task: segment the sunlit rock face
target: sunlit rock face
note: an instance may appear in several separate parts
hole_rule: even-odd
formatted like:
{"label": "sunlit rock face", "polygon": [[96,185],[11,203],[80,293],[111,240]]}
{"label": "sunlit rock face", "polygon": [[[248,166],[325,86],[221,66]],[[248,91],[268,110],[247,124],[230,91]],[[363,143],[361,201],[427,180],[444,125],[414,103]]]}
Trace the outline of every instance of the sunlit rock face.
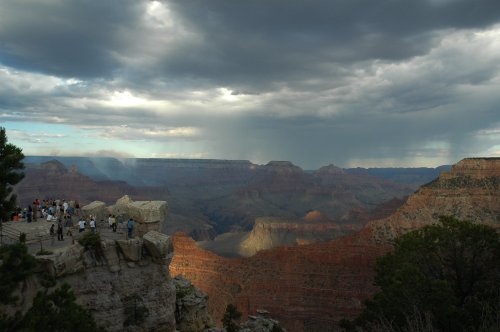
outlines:
{"label": "sunlit rock face", "polygon": [[309,213],[304,219],[295,219],[273,218],[265,217],[257,219],[252,230],[246,239],[240,244],[239,253],[243,256],[251,256],[260,251],[284,245],[305,244],[329,240],[345,235],[345,231],[337,224],[323,216],[317,211]]}
{"label": "sunlit rock face", "polygon": [[228,303],[234,303],[246,315],[255,314],[258,309],[265,309],[270,311],[288,331],[320,331],[345,317],[351,317],[360,311],[362,301],[375,291],[373,284],[375,258],[388,250],[390,246],[382,246],[358,237],[345,237],[334,241],[310,245],[282,247],[260,252],[250,258],[234,259],[223,258],[196,246],[195,242],[185,235],[177,234],[173,238],[175,254],[169,270],[172,276],[180,274],[191,280],[193,284],[209,295],[208,304],[216,322],[220,320]]}
{"label": "sunlit rock face", "polygon": [[192,239],[180,234],[173,237],[175,253],[170,269],[171,275],[182,274],[209,295],[209,308],[214,314],[215,321],[220,321],[227,303],[235,303],[244,314],[254,314],[258,308],[269,309],[288,331],[326,331],[343,318],[353,318],[362,311],[362,302],[376,292],[373,282],[376,258],[390,250],[389,240],[402,233],[436,221],[440,215],[452,214],[459,218],[498,226],[500,222],[500,169],[499,158],[462,160],[448,173],[442,174],[439,179],[422,187],[401,207],[389,217],[372,222],[354,234],[327,242],[298,246],[281,247],[260,252],[250,258],[232,259],[223,258],[198,248]]}
{"label": "sunlit rock face", "polygon": [[413,195],[412,194],[404,205],[388,218],[372,222],[369,227],[373,229],[376,238],[380,241],[390,240],[401,234],[424,225],[437,222],[440,215],[452,215],[460,219],[487,224],[500,229],[500,158],[469,158],[461,161],[452,167],[451,172],[443,172],[438,179],[423,186]]}

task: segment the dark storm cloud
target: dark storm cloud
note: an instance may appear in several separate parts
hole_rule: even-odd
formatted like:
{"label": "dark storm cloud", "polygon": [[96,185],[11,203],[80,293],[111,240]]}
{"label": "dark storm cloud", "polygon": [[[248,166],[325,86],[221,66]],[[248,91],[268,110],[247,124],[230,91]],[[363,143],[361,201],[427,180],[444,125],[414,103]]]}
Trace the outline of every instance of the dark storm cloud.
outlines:
{"label": "dark storm cloud", "polygon": [[212,78],[222,84],[243,84],[300,81],[309,76],[335,75],[339,66],[351,67],[353,63],[371,59],[398,60],[426,53],[433,43],[438,32],[444,29],[479,28],[497,22],[500,16],[500,7],[497,1],[448,1],[439,5],[429,1],[391,1],[287,1],[285,6],[282,1],[209,1],[187,1],[171,3],[174,10],[196,31],[203,37],[201,42],[183,45],[165,58],[163,65],[166,71],[175,75],[191,75]]}
{"label": "dark storm cloud", "polygon": [[0,60],[3,64],[16,68],[36,71],[66,77],[88,78],[110,76],[120,65],[116,55],[125,51],[134,34],[127,35],[128,31],[133,31],[141,11],[140,2],[129,2],[122,6],[119,1],[36,1],[7,1],[0,5]]}
{"label": "dark storm cloud", "polygon": [[[500,7],[497,0],[459,1],[352,1],[335,1],[257,1],[185,1],[165,2],[172,14],[191,34],[166,45],[163,40],[151,40],[154,29],[145,25],[144,14],[147,2],[135,1],[13,1],[2,4],[0,36],[0,59],[6,65],[63,76],[83,78],[137,74],[138,84],[150,82],[155,75],[162,74],[168,79],[192,77],[206,80],[222,85],[241,85],[260,90],[259,84],[302,81],[305,76],[334,75],[337,66],[350,66],[353,62],[373,59],[398,60],[425,53],[433,44],[434,31],[450,28],[454,29],[484,27],[497,21],[500,16]],[[144,64],[142,57],[156,56],[152,63]],[[138,60],[133,63],[123,63],[128,56]],[[171,29],[161,33],[174,34],[178,32]]]}
{"label": "dark storm cloud", "polygon": [[385,159],[400,162],[422,158],[453,161],[499,145],[500,65],[500,6],[497,0],[434,0],[236,1],[89,1],[30,0],[0,2],[0,121],[48,123],[60,123],[87,130],[100,137],[161,142],[180,139],[199,144],[186,152],[206,153],[208,157],[256,160],[287,159],[309,168],[334,162],[344,166],[353,161]]}

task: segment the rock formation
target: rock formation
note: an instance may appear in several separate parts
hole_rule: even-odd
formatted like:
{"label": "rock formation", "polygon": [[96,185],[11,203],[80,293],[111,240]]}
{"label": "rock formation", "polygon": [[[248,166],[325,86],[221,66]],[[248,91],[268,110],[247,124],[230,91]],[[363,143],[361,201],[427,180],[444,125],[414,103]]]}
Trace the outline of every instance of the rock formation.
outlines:
{"label": "rock formation", "polygon": [[302,219],[294,220],[279,218],[257,218],[252,230],[245,240],[241,244],[239,250],[240,255],[245,256],[251,256],[260,251],[284,245],[305,244],[329,240],[336,238],[345,234],[344,230],[337,224],[323,216],[318,211],[311,212]]}
{"label": "rock formation", "polygon": [[[248,320],[239,324],[239,332],[274,332],[281,331],[286,332],[280,325],[279,321],[269,317],[269,312],[266,310],[258,310],[256,315],[249,315]],[[225,328],[209,328],[203,332],[226,332]]]}
{"label": "rock formation", "polygon": [[172,275],[180,274],[192,280],[193,284],[209,295],[209,308],[214,315],[214,321],[219,321],[228,303],[233,303],[247,316],[259,308],[268,309],[288,331],[330,331],[341,318],[352,318],[361,312],[363,300],[371,296],[376,290],[373,283],[375,259],[392,248],[387,241],[404,232],[436,221],[439,215],[452,214],[458,218],[487,223],[498,226],[500,222],[500,158],[475,158],[464,160],[455,165],[449,173],[443,173],[439,179],[421,188],[392,216],[371,223],[355,234],[326,242],[300,246],[282,247],[260,252],[249,258],[232,259],[224,258],[198,248],[191,239],[184,235],[174,235],[173,240],[175,253],[170,269]]}
{"label": "rock formation", "polygon": [[[109,204],[127,192],[137,201],[158,200],[167,200],[171,211],[169,222],[163,231],[172,234],[177,231],[184,231],[199,240],[210,240],[219,234],[231,231],[250,231],[256,218],[269,216],[291,219],[300,218],[311,210],[319,210],[329,218],[342,223],[365,223],[355,218],[373,210],[376,205],[393,198],[406,196],[413,191],[413,187],[399,184],[364,174],[350,174],[332,164],[314,172],[305,171],[289,162],[273,161],[265,165],[257,165],[247,161],[215,160],[149,159],[130,159],[57,157],[65,166],[52,167],[54,162],[42,157],[27,157],[27,161],[40,163],[47,160],[49,164],[28,164],[26,179],[20,183],[18,192],[24,206],[37,197],[75,199],[84,204],[97,200]],[[64,168],[77,165],[78,173],[75,168],[65,173]],[[120,185],[123,189],[117,192]]]}
{"label": "rock formation", "polygon": [[113,214],[119,217],[125,223],[129,218],[133,218],[135,222],[134,230],[135,236],[141,237],[149,231],[161,231],[164,227],[169,213],[167,201],[133,201],[127,194],[116,201],[114,205],[107,207],[105,203],[99,201],[95,201],[83,207],[82,208],[82,213],[85,218],[91,215],[95,217],[97,221],[103,220],[106,225],[109,214]]}
{"label": "rock formation", "polygon": [[[176,296],[175,286],[168,273],[168,266],[172,258],[172,252],[165,251],[161,244],[156,251],[166,254],[159,259],[148,254],[149,250],[137,250],[137,243],[129,244],[120,243],[116,241],[103,239],[101,247],[85,248],[78,243],[54,250],[53,254],[41,256],[36,256],[38,264],[37,273],[17,292],[21,300],[14,309],[27,310],[36,292],[42,289],[41,282],[44,274],[48,273],[56,278],[57,286],[66,283],[70,285],[79,303],[90,310],[97,323],[108,331],[143,331],[147,330],[162,331],[175,331],[176,323],[174,314],[175,310]],[[128,306],[139,306],[148,312],[143,321],[127,326],[127,310]],[[156,243],[169,242],[168,236],[163,235],[163,240]],[[128,254],[132,252],[141,252],[135,256]],[[150,234],[158,240],[158,234]]]}
{"label": "rock formation", "polygon": [[170,269],[171,276],[180,274],[189,279],[209,296],[208,304],[215,321],[219,323],[227,304],[232,303],[247,316],[262,308],[270,311],[288,331],[329,331],[325,327],[332,326],[342,318],[352,317],[360,311],[363,301],[376,290],[373,284],[375,258],[386,252],[390,247],[365,242],[356,237],[344,237],[333,241],[301,246],[282,247],[260,252],[250,258],[234,259],[224,258],[199,248],[191,238],[177,233],[173,238],[175,253]]}
{"label": "rock formation", "polygon": [[82,214],[86,217],[88,217],[92,216],[96,221],[107,220],[108,214],[107,208],[105,203],[101,201],[94,201],[89,204],[82,207],[81,210]]}
{"label": "rock formation", "polygon": [[176,309],[175,313],[177,324],[177,330],[182,331],[202,331],[207,328],[214,326],[213,320],[210,314],[209,315],[207,304],[208,296],[200,290],[192,285],[190,281],[180,276],[178,276],[173,279],[176,290]]}
{"label": "rock formation", "polygon": [[496,228],[500,228],[500,158],[468,158],[461,161],[452,167],[451,172],[443,172],[438,179],[423,186],[413,195],[409,197],[408,201],[390,217],[370,223],[369,228],[373,229],[375,238],[380,241],[385,241],[393,239],[401,234],[428,224],[437,222],[440,215],[453,215],[459,219],[485,223]]}

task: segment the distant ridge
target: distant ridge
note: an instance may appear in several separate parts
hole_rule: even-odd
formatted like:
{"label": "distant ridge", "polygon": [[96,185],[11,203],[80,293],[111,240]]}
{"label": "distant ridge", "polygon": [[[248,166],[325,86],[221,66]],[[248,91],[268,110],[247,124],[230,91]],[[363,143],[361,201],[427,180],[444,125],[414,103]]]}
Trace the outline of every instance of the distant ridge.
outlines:
{"label": "distant ridge", "polygon": [[[264,165],[255,164],[248,160],[210,159],[161,158],[129,158],[62,156],[26,156],[23,162],[37,164],[53,160],[58,160],[67,168],[75,165],[83,175],[89,176],[94,180],[116,180],[125,181],[133,185],[152,185],[144,182],[134,174],[134,168],[140,165],[162,165],[171,168],[191,168],[195,167],[206,168],[223,168],[228,167],[232,169],[253,169],[260,167],[268,166],[273,168],[288,167],[299,170],[303,170],[289,161],[270,161]],[[359,175],[364,174],[404,184],[411,185],[415,189],[425,183],[429,182],[438,177],[441,172],[450,170],[452,165],[443,165],[435,168],[421,167],[395,167],[365,168],[361,167],[351,168],[341,168],[331,164],[316,169],[303,171],[308,174],[320,172],[355,174]],[[485,159],[496,159],[494,158],[481,158]]]}

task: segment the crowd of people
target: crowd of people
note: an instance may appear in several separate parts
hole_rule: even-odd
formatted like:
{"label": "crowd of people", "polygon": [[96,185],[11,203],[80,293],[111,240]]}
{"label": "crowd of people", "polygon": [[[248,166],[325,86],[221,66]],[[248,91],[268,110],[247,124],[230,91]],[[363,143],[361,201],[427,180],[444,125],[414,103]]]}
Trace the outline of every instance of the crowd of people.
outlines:
{"label": "crowd of people", "polygon": [[[57,236],[57,241],[64,241],[64,235],[72,236],[73,219],[79,220],[77,222],[79,233],[84,232],[89,227],[91,232],[97,233],[98,224],[95,216],[91,215],[86,216],[83,214],[77,201],[67,201],[63,199],[50,199],[40,200],[37,198],[24,209],[18,208],[12,216],[10,220],[19,221],[23,220],[29,223],[36,222],[41,219],[51,224],[49,232],[53,239]],[[118,227],[124,227],[123,217],[121,215],[117,217],[113,214],[109,214],[107,221],[107,226],[116,234]],[[135,222],[131,217],[127,222],[127,237],[132,239]],[[101,220],[99,227],[105,227],[106,223],[104,220]]]}

